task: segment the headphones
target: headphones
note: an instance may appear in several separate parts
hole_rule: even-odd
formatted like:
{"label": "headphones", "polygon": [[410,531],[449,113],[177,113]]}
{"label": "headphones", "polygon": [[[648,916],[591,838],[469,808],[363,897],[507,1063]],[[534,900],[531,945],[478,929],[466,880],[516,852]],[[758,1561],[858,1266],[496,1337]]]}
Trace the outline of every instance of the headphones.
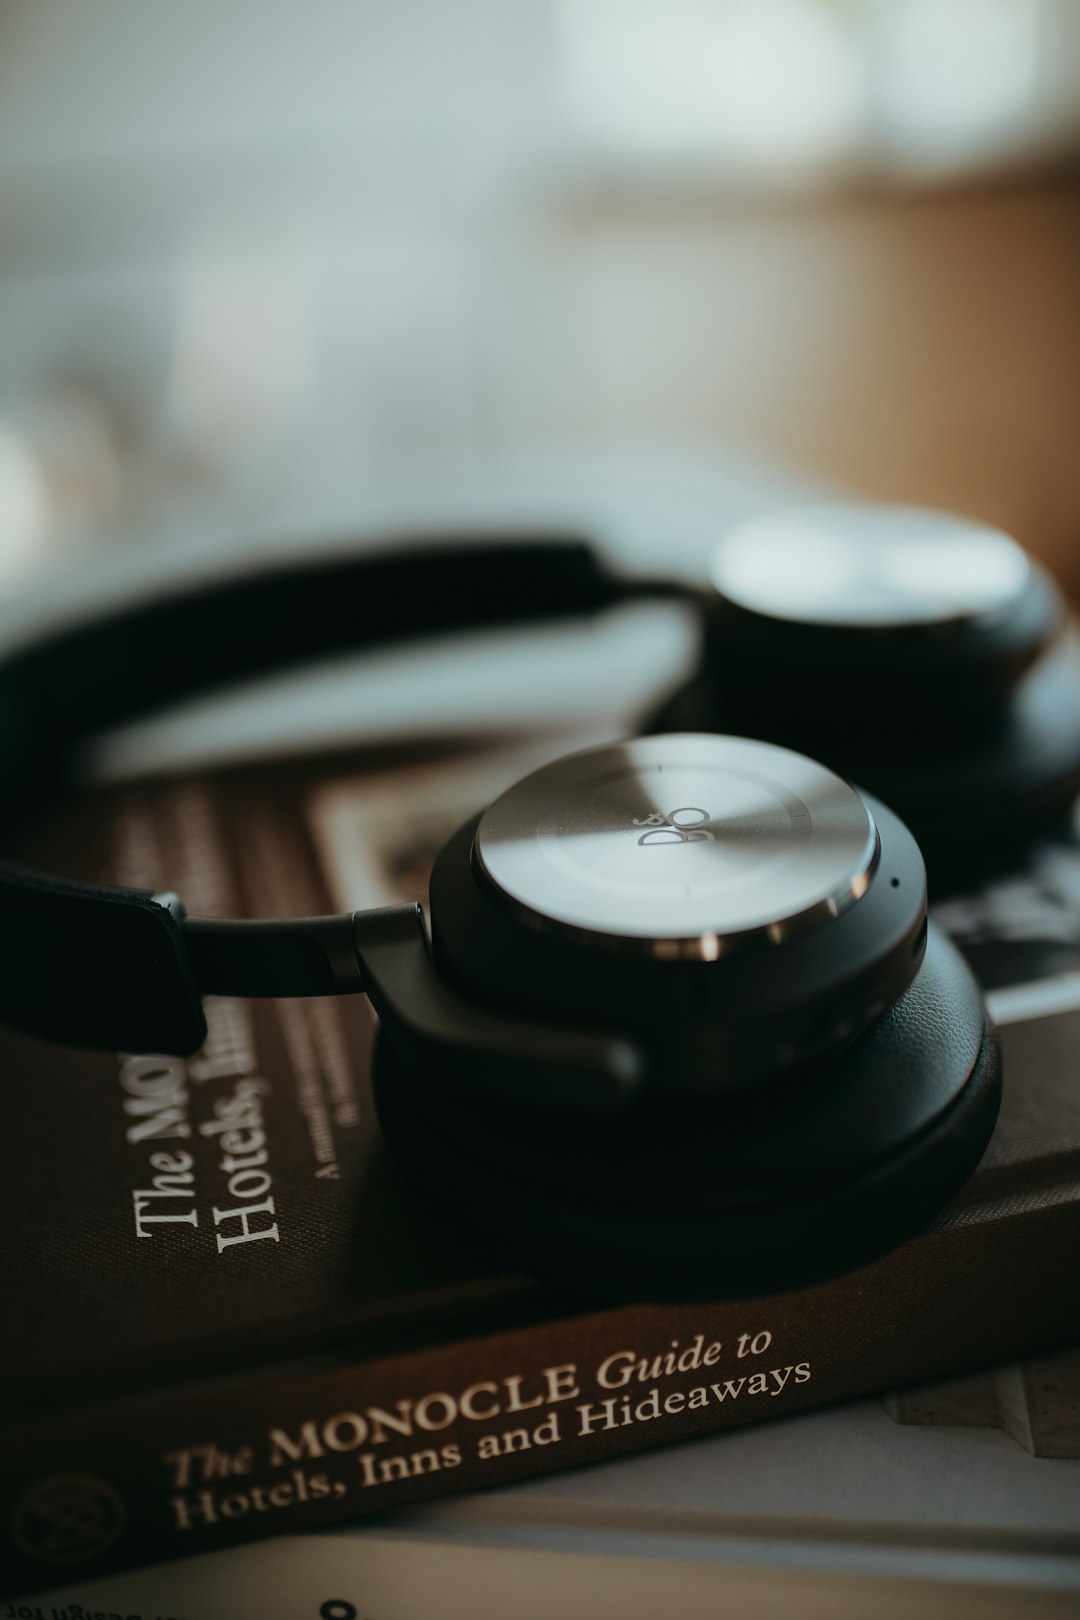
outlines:
{"label": "headphones", "polygon": [[[927,916],[926,869],[913,833],[874,792],[890,782],[924,837],[969,842],[967,763],[996,802],[975,807],[981,838],[1064,809],[1080,775],[1080,702],[1067,674],[1068,630],[1055,588],[1007,537],[933,515],[839,508],[782,515],[732,532],[716,552],[701,675],[666,704],[650,735],[578,752],[532,772],[459,830],[438,855],[431,878],[431,941],[415,904],[326,918],[249,921],[188,919],[177,895],[97,887],[0,866],[0,1020],[72,1045],[192,1054],[204,1041],[202,995],[285,996],[365,992],[381,1018],[374,1065],[377,1111],[391,1155],[428,1201],[503,1245],[518,1267],[596,1296],[677,1299],[776,1292],[851,1269],[922,1227],[973,1171],[991,1135],[1001,1093],[998,1046],[970,968]],[[621,580],[579,539],[522,535],[309,560],[134,605],[34,643],[0,666],[0,736],[24,805],[80,737],[166,700],[317,653],[450,629],[590,615],[637,596],[703,597],[668,581]],[[857,759],[856,789],[836,767]]]}

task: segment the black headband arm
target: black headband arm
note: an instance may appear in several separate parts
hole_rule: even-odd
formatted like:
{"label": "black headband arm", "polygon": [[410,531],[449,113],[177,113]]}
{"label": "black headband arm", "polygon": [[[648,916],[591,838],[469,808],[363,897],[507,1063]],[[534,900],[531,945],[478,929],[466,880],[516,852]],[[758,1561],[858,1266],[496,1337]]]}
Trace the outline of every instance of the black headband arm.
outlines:
{"label": "black headband arm", "polygon": [[39,640],[0,662],[0,734],[8,769],[25,776],[50,755],[85,736],[231,681],[352,649],[365,649],[446,632],[589,615],[648,590],[648,586],[611,575],[596,552],[580,538],[555,536],[427,542],[403,539],[385,547],[274,562],[254,573],[240,565],[233,574],[165,592]]}
{"label": "black headband arm", "polygon": [[[0,867],[0,897],[5,931],[15,926],[24,947],[6,962],[2,1001],[5,1019],[20,1027],[75,1045],[190,1055],[206,1040],[203,993],[267,996],[366,992],[408,1061],[437,1065],[448,1081],[475,1092],[514,1095],[518,1101],[596,1111],[617,1111],[634,1095],[642,1076],[641,1057],[626,1039],[511,1020],[461,1003],[441,981],[432,964],[419,906],[413,904],[327,917],[264,921],[186,920],[178,897],[68,883],[29,872]],[[58,976],[49,983],[40,976],[49,970]],[[57,941],[65,946],[58,963]]]}

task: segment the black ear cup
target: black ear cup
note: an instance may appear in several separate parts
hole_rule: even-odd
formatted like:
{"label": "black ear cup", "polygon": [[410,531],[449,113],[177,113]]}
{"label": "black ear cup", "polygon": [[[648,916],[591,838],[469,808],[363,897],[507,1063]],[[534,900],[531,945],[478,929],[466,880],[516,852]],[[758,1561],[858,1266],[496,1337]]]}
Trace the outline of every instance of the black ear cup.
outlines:
{"label": "black ear cup", "polygon": [[505,1095],[420,1059],[384,1017],[375,1060],[376,1100],[388,1147],[419,1192],[499,1246],[505,1262],[596,1295],[666,1298],[715,1297],[792,1288],[867,1261],[921,1227],[976,1166],[998,1109],[998,1052],[974,978],[953,946],[926,923],[924,870],[913,840],[891,814],[809,759],[739,738],[671,735],[587,750],[534,772],[456,834],[437,859],[431,886],[434,963],[444,983],[478,1011],[516,1014],[538,1027],[621,1032],[641,1057],[641,1084],[619,1107],[600,1114],[571,1094],[520,1102],[509,1059]]}
{"label": "black ear cup", "polygon": [[936,890],[973,879],[1013,855],[1019,842],[1062,820],[1080,789],[1080,678],[1075,639],[1054,583],[1003,534],[935,513],[858,506],[804,508],[744,525],[720,541],[714,559],[701,675],[647,719],[647,730],[711,729],[769,738],[811,754],[884,799],[908,824],[921,846]]}
{"label": "black ear cup", "polygon": [[382,1038],[375,1056],[376,1103],[388,1147],[416,1192],[431,1206],[464,1222],[506,1265],[599,1297],[667,1300],[750,1295],[803,1286],[865,1263],[923,1227],[979,1163],[997,1115],[1000,1089],[998,1050],[969,969],[943,934],[931,927],[924,965],[903,997],[837,1058],[747,1098],[646,1108],[623,1120],[607,1121],[499,1107],[446,1090],[437,1076],[408,1073]]}

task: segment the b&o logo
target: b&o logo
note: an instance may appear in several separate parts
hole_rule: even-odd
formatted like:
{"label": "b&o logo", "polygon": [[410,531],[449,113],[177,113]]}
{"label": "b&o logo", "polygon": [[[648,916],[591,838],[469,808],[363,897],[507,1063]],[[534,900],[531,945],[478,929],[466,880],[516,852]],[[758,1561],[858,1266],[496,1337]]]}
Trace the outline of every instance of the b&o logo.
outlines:
{"label": "b&o logo", "polygon": [[633,826],[650,829],[640,835],[637,842],[639,846],[715,841],[714,835],[707,825],[711,818],[707,811],[699,807],[686,806],[675,809],[665,816],[659,812],[654,812],[644,818],[634,818]]}

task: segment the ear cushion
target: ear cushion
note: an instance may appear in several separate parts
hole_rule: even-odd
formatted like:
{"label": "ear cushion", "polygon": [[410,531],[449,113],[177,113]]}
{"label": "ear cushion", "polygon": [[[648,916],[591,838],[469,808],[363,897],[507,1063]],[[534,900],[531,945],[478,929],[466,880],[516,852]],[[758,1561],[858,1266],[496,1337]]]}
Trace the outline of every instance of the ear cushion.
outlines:
{"label": "ear cushion", "polygon": [[[931,888],[938,892],[1014,858],[1017,847],[1067,814],[1080,788],[1080,663],[1074,634],[1061,636],[992,709],[976,721],[917,710],[896,725],[883,713],[875,726],[822,727],[822,735],[792,734],[780,691],[768,726],[758,717],[757,734],[807,752],[882,800],[905,821],[926,857]],[[744,730],[718,690],[703,676],[677,691],[643,723],[645,731]]]}
{"label": "ear cushion", "polygon": [[802,1286],[869,1261],[921,1228],[973,1171],[990,1137],[1000,1099],[998,1048],[971,972],[945,935],[932,928],[924,964],[904,997],[836,1058],[767,1087],[743,1106],[663,1103],[607,1124],[491,1105],[406,1071],[382,1036],[375,1051],[376,1102],[387,1145],[408,1180],[441,1215],[461,1219],[507,1264],[592,1295],[615,1298],[684,1299],[752,1295]]}

